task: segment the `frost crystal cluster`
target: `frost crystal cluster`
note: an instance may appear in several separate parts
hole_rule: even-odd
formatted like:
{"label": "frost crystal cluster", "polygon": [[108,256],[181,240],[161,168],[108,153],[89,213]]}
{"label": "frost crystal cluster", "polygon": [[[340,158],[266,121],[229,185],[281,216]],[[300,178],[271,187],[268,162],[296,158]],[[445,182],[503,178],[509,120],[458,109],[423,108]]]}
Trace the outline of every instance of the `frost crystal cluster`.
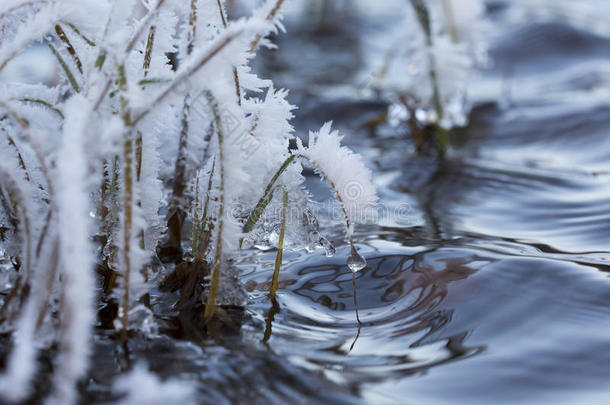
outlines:
{"label": "frost crystal cluster", "polygon": [[[288,149],[295,136],[290,123],[293,107],[285,99],[287,92],[250,72],[249,63],[260,46],[272,47],[267,35],[283,30],[280,13],[284,0],[268,0],[242,20],[228,21],[223,2],[218,0],[3,0],[0,5],[0,72],[29,47],[46,47],[62,75],[48,85],[0,82],[0,232],[1,264],[0,329],[13,335],[12,348],[0,377],[0,395],[5,402],[28,399],[39,349],[57,346],[49,404],[71,404],[77,402],[76,383],[86,376],[97,308],[117,308],[113,325],[123,342],[133,333],[156,332],[146,296],[152,289],[172,285],[183,292],[177,307],[198,301],[206,320],[213,319],[217,304],[223,304],[222,284],[231,272],[228,259],[236,249],[254,245],[269,228],[279,230],[277,271],[284,242],[321,245],[332,253],[332,245],[317,232],[317,221],[306,208],[309,194],[303,189],[302,164],[310,164],[328,181],[343,209],[350,248],[350,269],[359,270],[365,263],[353,246],[352,225],[377,202],[370,175],[359,157],[340,145],[341,138],[326,125],[311,137],[309,146]],[[128,378],[155,386],[149,375],[138,369]],[[118,383],[117,390],[126,393],[132,404],[137,393]],[[180,386],[169,384],[167,390],[180,391]]]}

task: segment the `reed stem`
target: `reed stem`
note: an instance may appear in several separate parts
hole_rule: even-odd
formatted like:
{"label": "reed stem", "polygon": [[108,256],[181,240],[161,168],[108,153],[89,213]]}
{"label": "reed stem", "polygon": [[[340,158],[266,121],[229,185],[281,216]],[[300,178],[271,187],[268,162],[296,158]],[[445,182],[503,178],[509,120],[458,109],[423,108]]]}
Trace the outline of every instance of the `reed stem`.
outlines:
{"label": "reed stem", "polygon": [[278,251],[276,256],[274,272],[270,289],[270,295],[273,296],[276,294],[278,287],[279,272],[281,267],[282,262],[283,250],[283,245],[285,233],[286,219],[286,215],[288,203],[288,193],[286,188],[284,186],[283,191],[283,199],[282,216],[280,233],[278,243]]}

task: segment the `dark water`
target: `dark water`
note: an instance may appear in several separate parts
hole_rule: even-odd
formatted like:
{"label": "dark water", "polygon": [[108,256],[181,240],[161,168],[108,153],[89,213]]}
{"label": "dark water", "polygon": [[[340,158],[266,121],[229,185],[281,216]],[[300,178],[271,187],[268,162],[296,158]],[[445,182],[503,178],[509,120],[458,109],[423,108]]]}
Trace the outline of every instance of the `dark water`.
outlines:
{"label": "dark water", "polygon": [[[414,156],[404,128],[380,128],[375,135],[363,124],[385,110],[385,102],[349,97],[349,89],[357,87],[363,59],[356,33],[368,30],[347,18],[340,30],[292,28],[292,36],[279,41],[280,48],[259,66],[281,86],[292,88],[291,100],[300,106],[295,125],[300,134],[330,118],[346,133],[345,142],[363,155],[374,172],[382,204],[390,213],[377,224],[357,226],[356,241],[369,266],[357,274],[358,315],[352,299],[352,276],[345,264],[347,252],[339,225],[324,229],[339,249],[330,260],[322,254],[287,254],[280,278],[280,291],[275,305],[266,295],[275,253],[248,252],[236,260],[251,296],[247,309],[232,315],[239,322],[218,332],[218,339],[205,339],[191,321],[158,314],[167,337],[131,342],[133,358],[146,358],[152,369],[164,376],[180,376],[200,382],[202,403],[493,403],[610,403],[610,72],[610,39],[565,18],[511,19],[499,1],[490,14],[498,32],[491,46],[492,65],[473,86],[479,90],[469,126],[452,134],[452,151],[444,162]],[[99,336],[91,380],[83,389],[87,400],[109,400],[106,387],[125,366],[115,342]],[[326,192],[313,177],[311,181],[317,198],[323,201]]]}

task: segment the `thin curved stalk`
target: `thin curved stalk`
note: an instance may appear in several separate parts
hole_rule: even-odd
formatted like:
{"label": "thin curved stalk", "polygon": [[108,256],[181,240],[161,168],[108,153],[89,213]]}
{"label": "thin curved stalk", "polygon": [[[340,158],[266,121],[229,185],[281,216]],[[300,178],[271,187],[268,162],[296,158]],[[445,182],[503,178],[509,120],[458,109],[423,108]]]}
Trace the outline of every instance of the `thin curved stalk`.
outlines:
{"label": "thin curved stalk", "polygon": [[352,224],[344,202],[335,184],[330,177],[327,176],[318,164],[307,156],[302,154],[296,154],[288,157],[281,166],[269,182],[262,197],[259,200],[254,210],[251,212],[242,229],[243,233],[249,233],[259,221],[266,208],[273,198],[274,185],[281,175],[286,170],[290,163],[297,158],[304,159],[314,166],[317,171],[329,184],[334,193],[343,213],[345,222],[349,237],[350,251],[350,256],[349,260],[353,264],[357,261],[365,260],[357,253],[351,234],[351,230]]}
{"label": "thin curved stalk", "polygon": [[96,46],[95,42],[94,42],[88,38],[88,37],[81,33],[81,31],[73,24],[69,22],[67,22],[66,25],[68,25],[74,32],[76,34],[82,39],[90,46],[94,47]]}
{"label": "thin curved stalk", "polygon": [[52,52],[58,61],[68,80],[72,87],[76,93],[80,92],[79,86],[74,76],[70,70],[68,66],[61,56],[57,50],[46,37],[42,39]]}
{"label": "thin curved stalk", "polygon": [[12,146],[15,151],[17,158],[19,166],[22,170],[24,173],[25,180],[29,182],[31,180],[27,169],[23,158],[19,148],[13,138],[7,133],[8,134],[6,134],[9,145]]}
{"label": "thin curved stalk", "polygon": [[[329,184],[335,195],[342,209],[347,228],[351,229],[351,221],[349,217],[344,203],[333,181],[323,172],[318,164],[307,156],[302,154],[296,154],[288,157],[276,172],[268,184],[263,195],[259,200],[254,210],[251,212],[242,229],[243,233],[249,233],[259,221],[261,216],[273,197],[274,185],[279,178],[292,162],[297,158],[304,159],[314,166],[315,168]],[[353,245],[353,242],[350,237],[350,244]]]}
{"label": "thin curved stalk", "polygon": [[[166,218],[167,240],[165,247],[179,255],[182,254],[182,238],[184,222],[187,216],[189,195],[185,193],[187,186],[188,150],[188,144],[190,132],[190,113],[191,101],[190,92],[187,92],[182,103],[182,112],[181,127],[176,156],[172,181],[171,195],[169,197],[169,207]],[[196,15],[197,9],[195,1],[191,1],[191,14],[189,18],[189,24],[190,28],[188,34],[189,37],[187,49],[187,55],[189,55],[193,48],[193,42],[196,29]],[[147,46],[146,54],[144,63],[145,77],[148,71],[154,39],[155,27],[151,25]],[[194,226],[193,231],[198,233],[198,226]]]}
{"label": "thin curved stalk", "polygon": [[[143,64],[144,77],[146,78],[149,71],[152,58],[152,53],[154,46],[156,30],[156,25],[151,25],[147,39]],[[136,168],[135,166],[136,181],[139,185],[141,181],[141,177],[143,157],[143,153],[144,141],[142,131],[137,131],[137,134],[135,142],[135,150]],[[145,231],[143,227],[139,233],[140,247],[143,251],[145,248]],[[140,270],[140,271],[146,281],[148,281],[148,273],[144,264]],[[140,208],[142,207],[142,202],[139,198],[136,205]]]}
{"label": "thin curved stalk", "polygon": [[168,212],[167,217],[168,241],[169,245],[181,252],[182,231],[184,221],[187,215],[187,205],[185,202],[186,197],[185,192],[187,184],[187,169],[188,157],[187,155],[189,130],[190,96],[188,92],[184,99],[182,111],[181,129],[179,138],[177,155],[174,168],[174,172]]}
{"label": "thin curved stalk", "polygon": [[156,26],[152,25],[149,30],[149,34],[148,34],[145,53],[143,65],[144,77],[146,78],[149,72],[152,56],[152,52],[155,38],[156,30]]}
{"label": "thin curved stalk", "polygon": [[356,283],[355,274],[356,273],[352,272],[352,280],[353,294],[353,298],[355,309],[355,314],[358,325],[358,328],[357,333],[352,343],[351,344],[348,352],[351,352],[359,338],[361,333],[362,323],[359,317],[359,314],[357,305],[356,288]]}
{"label": "thin curved stalk", "polygon": [[276,296],[270,296],[271,303],[272,305],[268,312],[263,338],[261,342],[267,345],[270,338],[272,334],[272,328],[275,317],[280,311],[280,307],[275,297]]}
{"label": "thin curved stalk", "polygon": [[[240,107],[242,103],[241,98],[241,88],[240,84],[239,75],[236,67],[233,65],[233,75],[236,94],[238,104]],[[227,29],[227,21],[225,17],[221,2],[221,0],[217,0],[217,4],[222,23],[224,28]]]}
{"label": "thin curved stalk", "polygon": [[21,98],[23,99],[19,99],[19,101],[27,103],[32,103],[40,105],[46,107],[54,112],[60,117],[64,120],[64,116],[62,112],[62,111],[55,107],[50,103],[46,101],[41,99],[27,98]]}
{"label": "thin curved stalk", "polygon": [[192,245],[191,249],[194,256],[199,243],[200,220],[199,213],[199,176],[196,176],[196,185],[194,193],[195,199],[193,205],[193,210],[192,241]]}
{"label": "thin curved stalk", "polygon": [[275,183],[292,162],[298,157],[304,157],[300,155],[290,155],[283,163],[268,183],[263,195],[259,200],[253,211],[251,212],[242,229],[244,234],[251,232],[254,227],[258,222],[260,218],[267,206],[271,201]]}
{"label": "thin curved stalk", "polygon": [[[174,170],[174,174],[172,182],[172,192],[170,198],[170,207],[167,218],[167,227],[169,239],[169,245],[176,249],[178,252],[182,252],[181,245],[183,223],[187,215],[186,210],[186,205],[184,201],[187,179],[187,153],[189,133],[189,124],[191,100],[190,92],[187,92],[183,101],[181,128]],[[187,49],[187,56],[189,56],[194,48],[194,44],[197,25],[197,0],[191,0],[190,8],[188,40]]]}
{"label": "thin curved stalk", "polygon": [[276,294],[278,287],[279,272],[281,267],[282,262],[283,250],[283,246],[285,233],[286,219],[286,214],[288,203],[288,193],[286,188],[284,186],[283,191],[283,200],[282,215],[282,219],[279,238],[278,243],[278,251],[276,256],[274,272],[270,288],[270,294],[272,297]]}
{"label": "thin curved stalk", "polygon": [[141,36],[146,28],[157,15],[160,8],[163,4],[165,0],[158,0],[155,5],[144,18],[136,32],[128,43],[125,49],[125,55],[129,54],[133,49],[138,40]]}
{"label": "thin curved stalk", "polygon": [[[269,13],[266,18],[267,21],[271,21],[276,16],[284,1],[285,0],[277,0],[277,1],[274,7]],[[255,39],[251,44],[250,49],[250,53],[253,53],[256,49],[256,48],[262,39],[263,38],[261,34],[257,34],[256,38]]]}
{"label": "thin curved stalk", "polygon": [[137,83],[139,86],[143,86],[151,84],[157,84],[166,83],[170,81],[169,79],[153,78],[149,79],[144,79],[137,82]]}
{"label": "thin curved stalk", "polygon": [[78,69],[81,74],[83,73],[83,68],[82,63],[69,39],[66,34],[62,27],[58,23],[55,26],[55,31],[60,40],[65,44],[66,49],[73,59]]}
{"label": "thin curved stalk", "polygon": [[191,12],[189,18],[189,22],[190,30],[188,34],[187,55],[191,54],[193,50],[196,36],[197,28],[197,0],[191,0],[190,8]]}

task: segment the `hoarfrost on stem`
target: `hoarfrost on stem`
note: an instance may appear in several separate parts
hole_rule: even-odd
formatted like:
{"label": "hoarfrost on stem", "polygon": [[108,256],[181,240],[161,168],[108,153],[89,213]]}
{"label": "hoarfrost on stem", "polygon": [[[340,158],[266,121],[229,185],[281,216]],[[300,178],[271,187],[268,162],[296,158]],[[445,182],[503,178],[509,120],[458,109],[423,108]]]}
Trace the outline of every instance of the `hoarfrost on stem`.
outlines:
{"label": "hoarfrost on stem", "polygon": [[[209,291],[204,316],[212,319],[217,303],[224,303],[222,286],[238,282],[227,258],[261,228],[259,208],[281,213],[288,237],[304,230],[318,233],[302,240],[323,246],[329,255],[335,250],[311,223],[303,225],[303,213],[310,196],[303,187],[302,161],[307,160],[329,182],[345,214],[353,263],[360,262],[353,246],[353,223],[365,218],[377,200],[369,171],[358,156],[340,144],[341,138],[329,123],[310,135],[308,148],[298,141],[298,151],[288,149],[296,137],[290,122],[294,108],[286,99],[288,92],[251,73],[249,65],[259,47],[273,47],[268,34],[283,31],[281,10],[284,0],[267,0],[247,18],[229,22],[223,2],[216,0],[195,0],[191,2],[128,0],[59,0],[41,1],[9,0],[0,5],[0,71],[30,44],[42,40],[49,48],[61,75],[53,85],[0,84],[0,139],[0,209],[13,239],[0,247],[19,263],[10,296],[0,308],[2,329],[13,332],[14,345],[0,379],[0,396],[7,400],[27,400],[39,348],[56,343],[59,349],[53,360],[53,389],[46,403],[70,405],[78,401],[76,385],[87,374],[97,300],[119,304],[116,326],[125,342],[132,332],[151,335],[157,332],[153,314],[145,298],[152,288],[159,287],[165,275],[159,259],[188,266],[190,281],[181,282],[185,301],[201,301],[197,291]],[[154,403],[181,398],[188,404],[194,391],[182,383],[162,382],[139,366],[127,378],[118,380],[116,390],[126,394],[125,403]],[[173,256],[163,250],[174,237]],[[270,228],[277,228],[279,218],[270,218]],[[289,206],[302,208],[297,214],[290,213]],[[97,284],[94,275],[97,267],[102,283]],[[241,306],[246,296],[235,294]],[[42,336],[51,327],[56,333]]]}

